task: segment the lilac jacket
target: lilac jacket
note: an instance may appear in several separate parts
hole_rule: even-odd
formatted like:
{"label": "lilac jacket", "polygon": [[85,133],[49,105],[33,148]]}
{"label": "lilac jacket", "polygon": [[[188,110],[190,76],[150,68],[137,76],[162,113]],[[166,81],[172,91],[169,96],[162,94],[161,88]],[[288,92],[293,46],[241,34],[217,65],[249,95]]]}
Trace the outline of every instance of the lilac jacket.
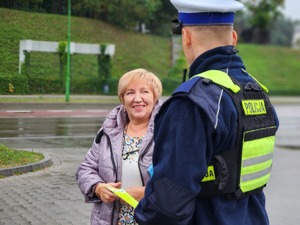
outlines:
{"label": "lilac jacket", "polygon": [[[105,120],[101,129],[103,129],[105,135],[103,135],[99,144],[94,141],[92,146],[87,153],[84,160],[79,167],[76,174],[76,178],[79,188],[84,196],[85,202],[94,204],[91,214],[91,225],[116,225],[117,223],[119,211],[119,202],[117,201],[113,203],[103,203],[94,193],[94,188],[97,183],[102,182],[102,183],[117,182],[121,181],[122,155],[123,133],[125,126],[128,122],[128,118],[122,105],[119,105],[110,112]],[[139,168],[143,185],[146,185],[149,179],[149,174],[147,170],[152,162],[152,156],[154,145],[153,137],[154,125],[154,119],[163,101],[159,100],[155,105],[149,123],[148,130],[143,140],[139,153]]]}

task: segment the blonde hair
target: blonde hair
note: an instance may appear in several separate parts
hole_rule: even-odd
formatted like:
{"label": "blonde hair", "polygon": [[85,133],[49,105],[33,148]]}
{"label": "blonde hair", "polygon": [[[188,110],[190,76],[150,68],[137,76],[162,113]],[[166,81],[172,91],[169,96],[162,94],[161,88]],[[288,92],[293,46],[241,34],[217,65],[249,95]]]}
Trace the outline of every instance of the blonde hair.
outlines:
{"label": "blonde hair", "polygon": [[126,73],[119,79],[118,88],[118,96],[121,103],[123,104],[123,97],[127,88],[133,81],[140,80],[145,80],[149,86],[154,95],[154,98],[155,102],[161,97],[162,93],[162,84],[158,77],[153,73],[141,68],[137,69],[135,69],[130,71]]}

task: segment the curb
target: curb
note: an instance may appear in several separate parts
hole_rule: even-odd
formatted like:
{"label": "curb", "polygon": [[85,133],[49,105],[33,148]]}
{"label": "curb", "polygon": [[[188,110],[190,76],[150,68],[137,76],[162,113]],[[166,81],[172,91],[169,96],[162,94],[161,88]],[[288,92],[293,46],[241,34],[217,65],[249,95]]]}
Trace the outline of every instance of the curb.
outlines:
{"label": "curb", "polygon": [[52,165],[53,163],[50,157],[49,156],[44,154],[44,159],[40,161],[33,163],[19,166],[15,167],[7,168],[0,169],[0,176],[8,177],[9,176],[17,175],[43,169]]}

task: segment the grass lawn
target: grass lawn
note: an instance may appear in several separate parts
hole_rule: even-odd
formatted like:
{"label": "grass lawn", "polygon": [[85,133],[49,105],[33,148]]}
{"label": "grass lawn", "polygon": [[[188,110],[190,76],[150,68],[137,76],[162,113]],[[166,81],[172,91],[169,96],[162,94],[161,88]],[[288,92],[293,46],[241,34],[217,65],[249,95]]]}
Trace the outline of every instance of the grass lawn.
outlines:
{"label": "grass lawn", "polygon": [[43,159],[44,158],[43,154],[38,153],[34,152],[30,152],[21,150],[17,150],[9,148],[3,145],[0,145],[0,168],[5,168],[14,167],[18,166],[32,163],[37,162]]}

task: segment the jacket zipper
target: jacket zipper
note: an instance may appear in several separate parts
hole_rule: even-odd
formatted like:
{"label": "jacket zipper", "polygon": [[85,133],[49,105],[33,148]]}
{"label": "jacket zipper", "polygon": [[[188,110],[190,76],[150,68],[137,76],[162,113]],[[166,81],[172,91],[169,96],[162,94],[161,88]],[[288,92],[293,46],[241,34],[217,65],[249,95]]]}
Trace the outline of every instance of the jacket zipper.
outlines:
{"label": "jacket zipper", "polygon": [[[117,168],[115,163],[114,156],[113,154],[111,141],[108,135],[103,132],[103,135],[106,135],[107,139],[108,139],[110,151],[112,164],[116,175],[115,182],[116,184],[118,180]],[[114,200],[113,205],[111,217],[111,225],[115,225],[113,224],[114,220],[114,212],[116,207],[116,203]]]}

